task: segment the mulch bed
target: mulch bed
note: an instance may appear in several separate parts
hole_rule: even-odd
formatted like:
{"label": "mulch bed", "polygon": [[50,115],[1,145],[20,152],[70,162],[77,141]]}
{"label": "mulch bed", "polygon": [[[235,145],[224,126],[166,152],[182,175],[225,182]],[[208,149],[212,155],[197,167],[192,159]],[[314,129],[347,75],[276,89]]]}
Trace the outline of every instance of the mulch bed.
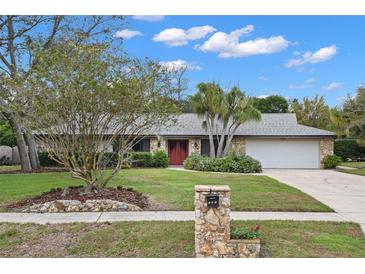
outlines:
{"label": "mulch bed", "polygon": [[68,193],[65,197],[61,197],[63,190],[62,188],[51,189],[50,191],[42,193],[41,195],[22,200],[5,206],[5,208],[10,209],[18,209],[35,204],[41,204],[57,200],[77,200],[83,203],[87,200],[95,200],[108,199],[127,203],[136,205],[143,209],[148,206],[148,198],[141,193],[137,192],[130,188],[116,187],[118,188],[105,188],[89,194],[82,193],[83,186],[70,186]]}
{"label": "mulch bed", "polygon": [[35,173],[39,173],[56,172],[65,172],[69,171],[65,168],[61,167],[42,167],[44,168],[29,170],[31,171],[21,171],[20,169],[18,170],[0,170],[0,174],[20,174]]}

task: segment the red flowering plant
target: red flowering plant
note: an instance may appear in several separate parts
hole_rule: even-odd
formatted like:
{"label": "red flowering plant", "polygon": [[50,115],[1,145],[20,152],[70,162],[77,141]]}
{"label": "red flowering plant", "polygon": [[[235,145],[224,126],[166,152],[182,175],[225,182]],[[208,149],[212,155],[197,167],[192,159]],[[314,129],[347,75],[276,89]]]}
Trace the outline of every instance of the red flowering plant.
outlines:
{"label": "red flowering plant", "polygon": [[247,227],[240,227],[242,228],[236,227],[231,227],[231,238],[234,239],[255,239],[260,238],[261,234],[262,236],[261,229],[261,228],[259,224],[255,224],[257,225],[254,227],[251,226]]}

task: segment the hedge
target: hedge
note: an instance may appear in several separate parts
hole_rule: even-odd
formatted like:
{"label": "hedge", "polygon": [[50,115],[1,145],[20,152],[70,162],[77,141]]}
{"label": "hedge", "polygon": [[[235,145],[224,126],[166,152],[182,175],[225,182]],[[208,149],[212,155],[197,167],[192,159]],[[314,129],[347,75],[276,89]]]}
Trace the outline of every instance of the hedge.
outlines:
{"label": "hedge", "polygon": [[[129,155],[129,162],[124,164],[123,163],[123,167],[167,167],[168,165],[168,158],[167,153],[161,150],[154,153],[153,154],[149,152],[131,152]],[[117,163],[118,159],[116,153],[110,152],[104,153],[103,166],[108,167],[115,167]]]}
{"label": "hedge", "polygon": [[39,162],[40,162],[41,167],[57,167],[61,166],[61,165],[49,157],[49,156],[48,152],[42,151],[38,151]]}
{"label": "hedge", "polygon": [[197,155],[193,155],[189,157],[184,161],[184,168],[186,169],[204,171],[226,172],[241,173],[257,173],[262,172],[262,167],[260,162],[254,159],[249,156],[236,156],[234,155],[221,158],[210,158],[206,156]]}
{"label": "hedge", "polygon": [[337,156],[341,157],[343,161],[347,161],[348,159],[365,158],[365,148],[358,145],[357,141],[354,139],[336,139],[334,143],[334,152]]}

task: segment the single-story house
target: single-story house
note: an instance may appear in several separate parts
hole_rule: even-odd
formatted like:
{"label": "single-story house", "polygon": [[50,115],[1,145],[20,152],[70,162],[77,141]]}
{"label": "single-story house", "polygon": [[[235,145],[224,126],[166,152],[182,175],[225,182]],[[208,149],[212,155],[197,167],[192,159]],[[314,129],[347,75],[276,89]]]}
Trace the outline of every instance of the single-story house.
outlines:
{"label": "single-story house", "polygon": [[[336,135],[332,132],[298,124],[295,114],[289,113],[279,114],[262,114],[262,119],[258,122],[247,122],[239,127],[232,141],[230,150],[238,154],[246,154],[260,161],[264,168],[320,168],[322,159],[327,155],[333,154],[333,142]],[[160,149],[165,150],[169,157],[169,163],[172,165],[182,165],[184,160],[193,153],[209,155],[209,144],[207,132],[202,127],[203,119],[196,114],[189,113],[179,115],[175,125],[161,128],[156,132],[150,132],[138,143],[134,146],[134,150],[155,152]]]}

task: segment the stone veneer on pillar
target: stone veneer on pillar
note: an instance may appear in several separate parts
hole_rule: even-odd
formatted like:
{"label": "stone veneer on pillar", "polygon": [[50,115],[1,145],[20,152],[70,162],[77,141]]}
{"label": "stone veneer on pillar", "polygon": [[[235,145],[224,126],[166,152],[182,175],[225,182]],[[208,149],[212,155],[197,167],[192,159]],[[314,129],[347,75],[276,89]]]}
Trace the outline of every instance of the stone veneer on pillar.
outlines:
{"label": "stone veneer on pillar", "polygon": [[[195,249],[196,257],[201,258],[235,258],[251,258],[259,256],[260,246],[260,239],[248,240],[231,240],[230,229],[230,190],[229,186],[223,186],[195,185]],[[215,195],[219,197],[219,203],[217,208],[210,208],[207,204],[207,195]]]}

